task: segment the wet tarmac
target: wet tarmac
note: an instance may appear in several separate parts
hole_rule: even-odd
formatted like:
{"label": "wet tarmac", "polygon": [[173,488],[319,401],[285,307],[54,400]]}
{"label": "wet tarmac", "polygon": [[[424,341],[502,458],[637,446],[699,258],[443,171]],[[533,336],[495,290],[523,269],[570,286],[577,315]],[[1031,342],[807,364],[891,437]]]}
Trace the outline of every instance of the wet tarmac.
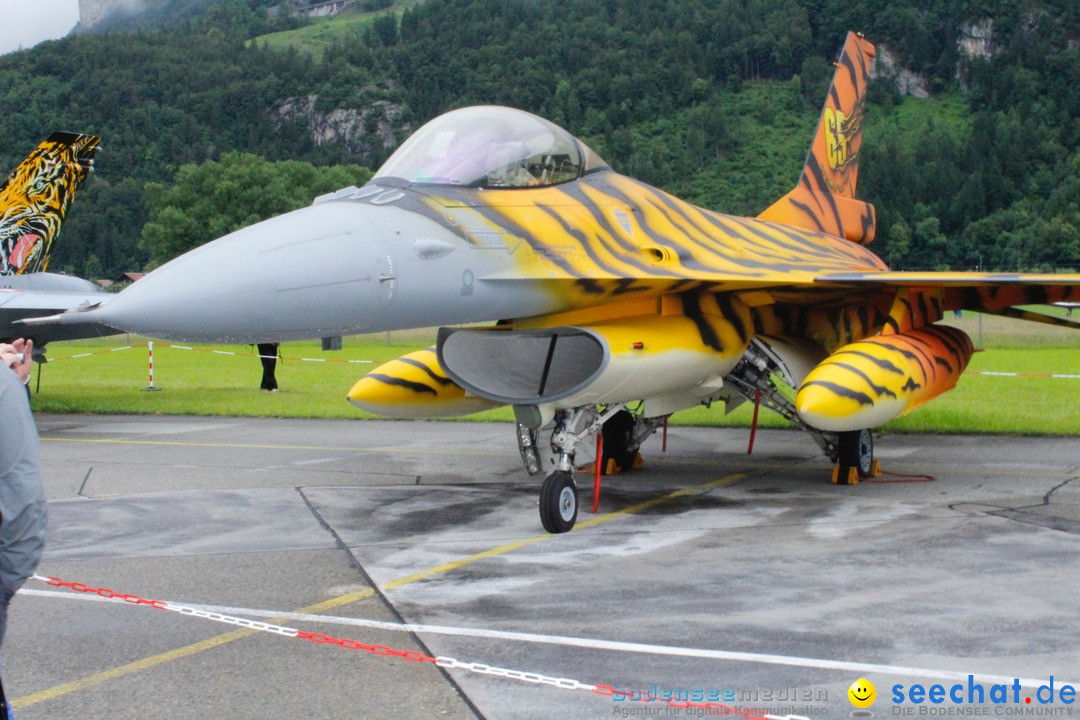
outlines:
{"label": "wet tarmac", "polygon": [[[503,424],[41,415],[39,421],[50,506],[50,540],[39,573],[75,582],[457,662],[453,668],[245,629],[30,581],[13,602],[2,656],[4,685],[19,718],[523,718],[702,717],[705,710],[616,698],[644,695],[719,701],[729,708],[808,717],[850,717],[849,685],[862,676],[876,685],[875,716],[942,714],[949,707],[999,717],[1033,710],[1061,716],[1080,711],[1067,703],[1041,704],[1038,685],[1080,683],[1080,438],[882,435],[876,452],[887,474],[856,486],[831,486],[828,463],[810,438],[798,432],[760,431],[753,456],[746,456],[747,431],[672,427],[664,454],[657,436],[645,443],[646,467],[605,481],[598,515],[588,514],[592,479],[579,477],[581,511],[574,531],[553,537],[541,529],[537,507],[538,482],[522,471],[511,426]],[[1018,704],[911,703],[912,685],[990,689],[1019,680]],[[589,690],[599,684],[619,689],[615,699]]]}

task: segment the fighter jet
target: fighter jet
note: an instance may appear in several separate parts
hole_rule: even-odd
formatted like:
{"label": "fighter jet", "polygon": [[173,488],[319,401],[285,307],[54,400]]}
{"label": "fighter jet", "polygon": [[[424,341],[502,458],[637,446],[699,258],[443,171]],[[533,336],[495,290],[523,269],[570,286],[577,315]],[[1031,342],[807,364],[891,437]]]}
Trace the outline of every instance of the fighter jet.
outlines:
{"label": "fighter jet", "polygon": [[[874,47],[859,35],[848,34],[798,185],[755,219],[705,210],[616,172],[580,140],[541,117],[506,107],[473,107],[452,111],[429,122],[403,143],[367,185],[317,198],[312,206],[253,225],[189,252],[149,274],[99,310],[60,316],[61,322],[86,316],[130,331],[187,341],[252,343],[439,325],[437,344],[378,367],[352,387],[348,398],[360,408],[395,417],[447,416],[512,405],[522,457],[529,474],[547,473],[540,492],[541,523],[549,532],[566,532],[576,521],[575,457],[602,430],[607,462],[630,469],[642,440],[674,412],[700,404],[730,407],[754,397],[810,433],[840,469],[840,481],[855,481],[873,471],[871,429],[953,388],[973,353],[972,342],[961,330],[937,324],[949,310],[1028,315],[1016,305],[1080,300],[1080,275],[893,272],[866,247],[875,233],[875,208],[855,197],[867,84]],[[1080,328],[1061,318],[1030,318]]]}
{"label": "fighter jet", "polygon": [[49,341],[113,334],[119,331],[94,322],[78,324],[25,326],[20,321],[33,317],[48,316],[70,309],[93,306],[109,296],[94,284],[81,278],[47,272],[48,262],[65,216],[79,186],[93,170],[93,160],[100,144],[100,138],[89,134],[54,132],[23,161],[0,188],[0,339],[24,337],[34,341],[35,357],[40,360]]}

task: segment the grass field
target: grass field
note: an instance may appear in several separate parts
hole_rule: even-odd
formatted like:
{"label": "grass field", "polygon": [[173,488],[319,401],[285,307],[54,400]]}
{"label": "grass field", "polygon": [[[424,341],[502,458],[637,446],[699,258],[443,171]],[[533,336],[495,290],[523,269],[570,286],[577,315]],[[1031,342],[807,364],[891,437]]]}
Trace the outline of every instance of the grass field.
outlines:
{"label": "grass field", "polygon": [[[155,392],[144,391],[148,384],[146,339],[127,336],[49,345],[50,362],[36,371],[33,404],[37,412],[359,418],[372,417],[354,408],[344,397],[355,381],[380,363],[432,343],[434,331],[410,331],[346,338],[342,351],[323,352],[315,342],[284,343],[277,375],[281,391],[274,394],[258,391],[261,367],[252,346],[185,346],[158,341],[154,346]],[[891,432],[916,432],[1080,435],[1080,378],[1051,378],[1051,374],[1080,375],[1080,333],[1006,319],[970,314],[949,322],[966,330],[979,345],[980,334],[986,351],[977,352],[958,388],[884,427]],[[674,423],[730,427],[749,426],[752,409],[746,404],[727,417],[720,408],[697,408],[674,415]],[[759,424],[764,427],[787,427],[784,420],[764,410]],[[503,409],[477,415],[473,419],[511,420],[511,411]],[[975,372],[1019,373],[1017,377],[979,375]]]}
{"label": "grass field", "polygon": [[349,9],[334,17],[314,19],[311,24],[296,29],[267,34],[251,39],[249,43],[257,45],[265,45],[274,49],[283,50],[291,47],[303,52],[307,52],[316,57],[321,57],[324,50],[336,41],[340,41],[361,35],[374,21],[377,16],[388,14],[400,14],[407,7],[417,4],[418,0],[399,0],[384,10],[367,12],[355,7]]}

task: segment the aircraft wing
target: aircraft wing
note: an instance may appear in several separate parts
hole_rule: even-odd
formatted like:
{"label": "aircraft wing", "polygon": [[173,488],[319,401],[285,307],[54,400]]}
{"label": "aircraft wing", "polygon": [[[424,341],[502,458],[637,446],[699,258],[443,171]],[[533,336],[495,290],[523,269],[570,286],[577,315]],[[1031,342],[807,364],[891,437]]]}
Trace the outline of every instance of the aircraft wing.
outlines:
{"label": "aircraft wing", "polygon": [[1025,305],[1058,305],[1067,307],[1080,298],[1080,274],[1071,273],[1053,274],[956,272],[889,272],[859,273],[842,272],[817,275],[815,284],[863,292],[875,289],[904,292],[930,298],[937,303],[936,313],[953,310],[971,310],[1047,324],[1080,329],[1080,323],[1063,318],[1022,309]]}
{"label": "aircraft wing", "polygon": [[1080,274],[991,273],[987,272],[908,272],[888,270],[824,272],[815,268],[812,258],[787,259],[793,266],[748,270],[725,268],[703,272],[679,266],[679,277],[659,275],[648,269],[617,276],[594,273],[587,277],[552,278],[509,273],[484,276],[483,282],[524,285],[534,283],[567,297],[575,297],[577,308],[605,304],[614,300],[665,294],[735,293],[749,299],[752,306],[779,303],[795,304],[808,307],[834,304],[838,299],[849,300],[851,293],[896,295],[898,291],[930,294],[939,299],[941,310],[965,310],[999,312],[1015,306],[1053,304],[1063,307],[1080,306]]}
{"label": "aircraft wing", "polygon": [[962,272],[936,272],[876,271],[872,272],[837,272],[820,274],[815,277],[815,283],[838,284],[855,287],[879,286],[916,288],[957,287],[1027,286],[1033,288],[1063,288],[1080,286],[1080,274]]}

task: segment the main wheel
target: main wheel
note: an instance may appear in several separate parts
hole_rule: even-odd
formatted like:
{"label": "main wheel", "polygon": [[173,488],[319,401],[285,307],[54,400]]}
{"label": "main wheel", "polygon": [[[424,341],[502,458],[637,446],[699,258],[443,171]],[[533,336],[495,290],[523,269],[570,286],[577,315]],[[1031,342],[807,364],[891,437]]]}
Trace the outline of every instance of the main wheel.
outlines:
{"label": "main wheel", "polygon": [[[637,447],[631,447],[636,420],[630,412],[623,410],[616,413],[605,422],[602,429],[603,442],[602,470],[605,474],[613,474],[623,471],[632,469],[637,455]],[[609,460],[613,460],[617,467],[612,473],[608,472]]]}
{"label": "main wheel", "polygon": [[856,430],[839,433],[839,446],[838,463],[841,468],[848,467],[856,468],[859,478],[866,478],[871,476],[873,457],[873,437],[870,429]]}
{"label": "main wheel", "polygon": [[577,513],[577,504],[576,485],[571,474],[564,471],[556,471],[546,478],[541,488],[539,506],[541,521],[545,530],[554,534],[567,532],[572,529],[576,521]]}

